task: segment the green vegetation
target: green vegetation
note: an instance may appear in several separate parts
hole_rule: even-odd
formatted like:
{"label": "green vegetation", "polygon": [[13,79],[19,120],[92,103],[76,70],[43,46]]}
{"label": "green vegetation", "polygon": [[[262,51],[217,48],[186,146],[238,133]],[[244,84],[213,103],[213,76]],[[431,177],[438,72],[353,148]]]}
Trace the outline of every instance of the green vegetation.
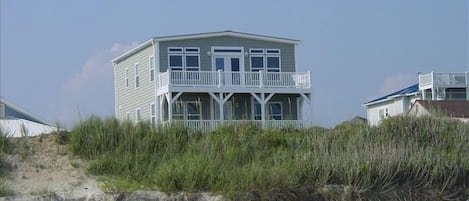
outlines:
{"label": "green vegetation", "polygon": [[103,119],[96,117],[90,117],[73,128],[69,141],[73,153],[92,161],[87,170],[93,174],[102,176],[103,186],[109,190],[127,191],[138,189],[157,189],[167,191],[186,191],[190,192],[207,191],[229,194],[240,192],[267,192],[273,189],[286,189],[309,186],[320,189],[322,193],[334,195],[321,187],[329,185],[343,185],[355,193],[362,194],[369,192],[389,192],[400,186],[405,188],[406,192],[395,192],[400,193],[419,192],[423,194],[448,199],[463,196],[469,183],[469,124],[444,119],[399,117],[386,119],[380,127],[370,127],[364,124],[344,123],[332,129],[316,127],[304,130],[282,129],[273,129],[261,130],[250,124],[234,127],[228,126],[209,133],[196,132],[176,126],[152,128],[149,123],[140,123],[134,126],[131,122],[120,122],[113,118]]}
{"label": "green vegetation", "polygon": [[4,130],[0,128],[0,196],[5,196],[11,194],[11,191],[6,187],[4,183],[4,179],[6,176],[9,168],[8,164],[4,161],[5,154],[9,152],[11,147],[9,139],[7,137],[7,133],[3,131]]}

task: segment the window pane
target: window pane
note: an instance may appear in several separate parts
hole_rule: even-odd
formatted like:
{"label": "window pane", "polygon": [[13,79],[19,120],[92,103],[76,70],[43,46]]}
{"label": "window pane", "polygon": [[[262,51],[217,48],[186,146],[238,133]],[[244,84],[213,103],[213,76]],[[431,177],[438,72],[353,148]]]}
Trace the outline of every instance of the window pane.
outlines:
{"label": "window pane", "polygon": [[279,57],[267,57],[267,67],[270,68],[279,69]]}
{"label": "window pane", "polygon": [[169,62],[170,67],[181,67],[182,65],[182,56],[180,55],[170,55],[169,58],[170,61]]}
{"label": "window pane", "polygon": [[200,105],[194,102],[188,102],[187,105],[187,111],[188,115],[200,114],[200,110],[198,109],[201,109],[197,106]]}
{"label": "window pane", "polygon": [[183,107],[183,103],[175,103],[173,106],[172,112],[177,115],[178,114],[182,115],[184,114]]}
{"label": "window pane", "polygon": [[264,68],[264,62],[263,57],[251,57],[251,68]]}
{"label": "window pane", "polygon": [[215,61],[216,65],[216,69],[217,71],[220,70],[224,71],[224,58],[216,58]]}
{"label": "window pane", "polygon": [[154,69],[150,70],[150,81],[154,81],[154,70],[152,70]]}
{"label": "window pane", "polygon": [[240,58],[231,58],[231,70],[234,71],[238,72],[240,70],[239,59]]}
{"label": "window pane", "polygon": [[186,56],[186,67],[199,67],[199,58],[198,56],[194,56],[190,55],[192,56]]}

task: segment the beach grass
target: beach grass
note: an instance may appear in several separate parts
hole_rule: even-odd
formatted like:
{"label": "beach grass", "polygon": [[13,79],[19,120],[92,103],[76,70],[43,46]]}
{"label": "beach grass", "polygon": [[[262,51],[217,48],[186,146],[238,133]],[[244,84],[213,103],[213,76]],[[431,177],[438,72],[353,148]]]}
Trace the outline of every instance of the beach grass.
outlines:
{"label": "beach grass", "polygon": [[451,198],[465,196],[464,192],[469,184],[469,124],[447,119],[424,117],[420,118],[402,117],[394,117],[387,119],[378,127],[373,127],[360,123],[342,123],[333,128],[315,127],[301,130],[287,129],[261,129],[250,123],[239,126],[224,126],[212,132],[200,132],[185,128],[179,125],[152,127],[147,121],[136,124],[127,121],[121,122],[113,118],[102,118],[91,116],[73,127],[69,143],[73,153],[91,161],[88,172],[107,178],[106,188],[110,190],[126,190],[126,185],[117,185],[124,183],[131,184],[128,190],[143,189],[155,189],[167,192],[183,191],[190,192],[211,192],[232,195],[241,192],[267,192],[273,189],[289,189],[304,186],[310,186],[318,189],[331,185],[341,185],[357,194],[365,194],[369,192],[386,192],[405,187],[406,192],[396,191],[396,193],[419,192],[431,196]]}

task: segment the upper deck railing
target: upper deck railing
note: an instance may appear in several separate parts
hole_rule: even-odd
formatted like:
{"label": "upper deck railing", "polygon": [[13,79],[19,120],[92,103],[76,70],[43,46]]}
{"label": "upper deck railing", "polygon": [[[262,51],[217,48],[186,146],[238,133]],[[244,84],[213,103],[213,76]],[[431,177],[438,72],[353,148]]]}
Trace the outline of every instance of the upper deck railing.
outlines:
{"label": "upper deck railing", "polygon": [[458,86],[469,85],[469,76],[468,72],[460,73],[439,73],[433,72],[431,73],[419,75],[419,87],[420,89],[425,88],[430,88],[431,86],[442,87]]}
{"label": "upper deck railing", "polygon": [[270,88],[299,88],[306,89],[311,87],[310,71],[301,73],[295,72],[267,72],[263,71],[253,72],[234,72],[212,71],[175,71],[167,70],[169,71],[159,74],[159,87],[171,86],[190,87],[256,87],[263,88],[261,87]]}

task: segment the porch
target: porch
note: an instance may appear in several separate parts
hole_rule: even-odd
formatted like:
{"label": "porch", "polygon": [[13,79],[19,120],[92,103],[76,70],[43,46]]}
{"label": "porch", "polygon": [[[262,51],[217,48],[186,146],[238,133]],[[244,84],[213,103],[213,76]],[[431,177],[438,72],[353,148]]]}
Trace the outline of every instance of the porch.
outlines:
{"label": "porch", "polygon": [[174,120],[171,122],[167,121],[162,123],[165,125],[179,125],[189,129],[198,131],[207,132],[213,131],[220,127],[225,126],[236,126],[249,125],[253,125],[259,128],[269,129],[286,128],[299,129],[303,129],[311,127],[312,123],[307,121],[301,120],[264,120],[266,121],[258,120]]}
{"label": "porch", "polygon": [[443,73],[431,72],[431,73],[419,75],[419,89],[422,90],[433,88],[442,87],[468,87],[469,85],[469,72],[461,73]]}
{"label": "porch", "polygon": [[169,91],[163,89],[168,89],[169,87],[186,88],[200,87],[205,88],[266,88],[273,89],[271,88],[306,89],[311,89],[310,71],[301,73],[295,72],[267,72],[262,70],[254,72],[220,71],[176,71],[168,69],[167,71],[159,75],[159,80],[158,91]]}

